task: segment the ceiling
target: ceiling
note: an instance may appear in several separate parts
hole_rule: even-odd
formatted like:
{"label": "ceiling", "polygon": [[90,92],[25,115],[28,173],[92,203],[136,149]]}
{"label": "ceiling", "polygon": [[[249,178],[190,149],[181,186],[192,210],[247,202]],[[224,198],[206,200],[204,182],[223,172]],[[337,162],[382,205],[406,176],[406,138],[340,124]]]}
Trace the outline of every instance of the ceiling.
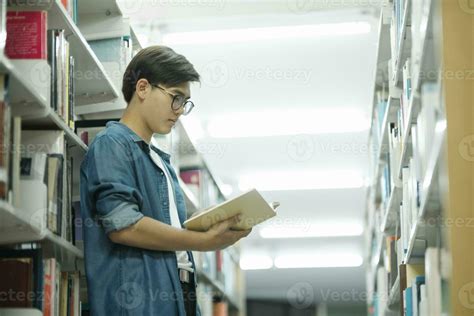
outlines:
{"label": "ceiling", "polygon": [[[121,5],[123,11],[131,16],[140,38],[148,44],[158,44],[167,32],[245,28],[366,21],[372,26],[368,34],[307,39],[287,39],[208,45],[186,45],[172,46],[176,51],[185,55],[202,75],[202,83],[193,87],[192,96],[196,106],[192,116],[184,122],[215,175],[224,183],[232,186],[237,195],[239,175],[265,171],[298,171],[305,172],[346,169],[357,170],[366,176],[368,167],[367,129],[359,132],[317,135],[303,134],[275,137],[211,138],[205,131],[211,122],[227,119],[237,113],[267,113],[256,123],[244,117],[236,133],[250,128],[252,124],[271,125],[270,117],[273,112],[288,113],[284,124],[297,125],[319,110],[337,110],[341,119],[350,121],[352,110],[360,111],[365,118],[369,118],[375,64],[377,15],[374,9],[378,1],[330,1],[253,1],[221,0],[179,1],[125,0]],[[292,291],[307,288],[312,294],[311,303],[325,300],[339,303],[364,302],[364,267],[351,268],[276,269],[247,271],[247,296],[255,298],[288,299]],[[277,219],[299,222],[337,223],[342,221],[363,224],[365,188],[345,189],[264,192],[265,199],[281,202]],[[257,229],[242,243],[242,253],[267,253],[272,256],[288,253],[317,253],[338,252],[363,254],[363,237],[344,237],[289,239],[262,239]],[[349,294],[343,300],[336,294]],[[314,117],[316,123],[322,118]]]}

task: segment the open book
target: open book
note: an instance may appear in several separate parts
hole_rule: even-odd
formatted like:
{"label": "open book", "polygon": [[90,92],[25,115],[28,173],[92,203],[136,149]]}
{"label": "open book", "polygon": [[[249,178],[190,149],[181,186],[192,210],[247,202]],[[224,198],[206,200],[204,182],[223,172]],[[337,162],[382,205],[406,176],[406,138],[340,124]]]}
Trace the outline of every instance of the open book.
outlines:
{"label": "open book", "polygon": [[275,209],[279,206],[279,202],[273,202],[270,206],[255,188],[249,191],[213,207],[191,218],[184,222],[185,228],[195,231],[206,231],[214,224],[232,217],[238,214],[242,215],[240,221],[231,228],[235,230],[244,230],[249,229],[258,224],[276,215]]}

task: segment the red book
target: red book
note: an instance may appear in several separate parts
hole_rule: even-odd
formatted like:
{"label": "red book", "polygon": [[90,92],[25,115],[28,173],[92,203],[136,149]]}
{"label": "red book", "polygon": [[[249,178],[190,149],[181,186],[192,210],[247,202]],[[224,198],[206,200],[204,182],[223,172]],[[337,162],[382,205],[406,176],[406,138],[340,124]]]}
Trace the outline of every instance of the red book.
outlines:
{"label": "red book", "polygon": [[47,11],[9,11],[7,14],[7,36],[5,52],[8,57],[12,59],[47,59],[47,41],[46,37],[47,33]]}

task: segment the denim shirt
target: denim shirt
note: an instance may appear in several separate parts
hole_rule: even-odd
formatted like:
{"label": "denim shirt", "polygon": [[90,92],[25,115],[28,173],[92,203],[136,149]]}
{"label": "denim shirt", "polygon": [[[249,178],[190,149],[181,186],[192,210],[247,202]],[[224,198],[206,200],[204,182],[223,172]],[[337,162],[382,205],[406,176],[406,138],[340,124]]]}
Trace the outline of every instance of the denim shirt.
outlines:
{"label": "denim shirt", "polygon": [[[88,297],[91,314],[95,316],[126,315],[185,316],[184,301],[178,271],[175,251],[155,251],[113,243],[106,234],[110,232],[126,228],[146,216],[171,225],[167,182],[163,170],[156,166],[149,155],[149,146],[136,134],[124,124],[117,122],[109,122],[106,129],[97,135],[90,147],[81,166],[81,211],[83,222],[85,267],[88,286]],[[172,179],[176,194],[176,204],[181,225],[186,218],[186,208],[183,194],[178,182],[176,174],[170,163],[170,156],[159,149],[152,147],[162,157]],[[192,262],[194,267],[192,252],[188,252]],[[196,312],[200,316],[199,307]]]}

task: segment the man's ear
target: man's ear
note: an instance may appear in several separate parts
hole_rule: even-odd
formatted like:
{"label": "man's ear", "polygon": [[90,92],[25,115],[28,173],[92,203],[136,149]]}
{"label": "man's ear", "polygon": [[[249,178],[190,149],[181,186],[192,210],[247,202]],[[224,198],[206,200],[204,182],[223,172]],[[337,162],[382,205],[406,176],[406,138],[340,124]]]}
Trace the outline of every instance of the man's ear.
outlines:
{"label": "man's ear", "polygon": [[144,100],[149,92],[149,91],[151,88],[151,87],[147,80],[142,78],[143,79],[138,80],[136,84],[136,87],[135,92],[137,96],[140,100]]}

